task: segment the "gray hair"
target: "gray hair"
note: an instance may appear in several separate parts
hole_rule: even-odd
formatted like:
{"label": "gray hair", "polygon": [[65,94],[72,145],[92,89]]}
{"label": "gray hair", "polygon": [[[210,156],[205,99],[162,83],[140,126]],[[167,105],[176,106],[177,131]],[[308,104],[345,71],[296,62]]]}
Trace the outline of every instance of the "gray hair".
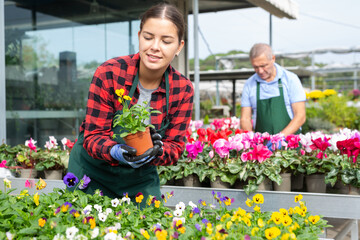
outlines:
{"label": "gray hair", "polygon": [[273,56],[273,52],[271,46],[267,44],[263,43],[256,43],[258,44],[254,44],[250,51],[249,55],[250,59],[253,59],[260,56],[260,55],[265,54],[265,55],[267,58],[267,59],[271,60]]}

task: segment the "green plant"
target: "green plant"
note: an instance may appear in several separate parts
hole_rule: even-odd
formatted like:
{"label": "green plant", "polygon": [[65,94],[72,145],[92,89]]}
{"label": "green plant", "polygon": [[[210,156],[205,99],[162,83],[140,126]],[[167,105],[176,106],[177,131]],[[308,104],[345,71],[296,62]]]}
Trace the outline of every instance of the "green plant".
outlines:
{"label": "green plant", "polygon": [[37,163],[35,167],[35,169],[39,171],[48,170],[64,170],[66,167],[68,159],[68,155],[66,151],[58,150],[54,150],[52,151],[40,149],[37,153],[33,153],[33,157],[37,159]]}
{"label": "green plant", "polygon": [[162,113],[157,110],[153,110],[153,108],[147,105],[149,103],[145,102],[142,104],[135,104],[129,109],[129,102],[132,98],[124,94],[125,90],[123,89],[117,89],[115,92],[118,97],[118,101],[123,105],[122,114],[116,114],[113,121],[113,128],[118,127],[118,125],[121,129],[120,134],[114,134],[113,137],[117,137],[118,135],[122,138],[130,134],[134,134],[139,131],[144,132],[147,127],[154,127],[153,125],[144,123],[146,120],[150,119],[151,113]]}

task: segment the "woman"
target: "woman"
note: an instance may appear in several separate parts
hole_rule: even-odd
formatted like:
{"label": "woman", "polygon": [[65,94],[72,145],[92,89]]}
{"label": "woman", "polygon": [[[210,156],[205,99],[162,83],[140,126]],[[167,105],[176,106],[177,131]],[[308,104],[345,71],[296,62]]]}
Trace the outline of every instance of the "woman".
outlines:
{"label": "woman", "polygon": [[[183,38],[185,27],[183,17],[176,7],[165,3],[161,3],[151,8],[142,15],[139,34],[139,50],[137,54],[110,59],[97,68],[90,86],[86,116],[80,128],[80,134],[77,142],[71,152],[68,171],[73,173],[80,179],[85,174],[92,180],[84,191],[91,194],[98,189],[111,198],[120,197],[127,193],[132,200],[140,191],[144,196],[145,200],[150,194],[160,200],[160,188],[159,179],[156,168],[157,165],[174,165],[184,150],[185,142],[185,133],[191,120],[193,103],[193,87],[191,82],[170,65],[171,61],[179,54],[185,44]],[[114,90],[125,88],[125,94],[133,98],[129,106],[146,101],[155,109],[162,112],[151,116],[151,123],[159,134],[153,132],[152,137],[155,146],[140,156],[135,156],[135,151],[123,144],[122,139],[113,140],[111,136],[116,129],[112,129],[112,122],[115,112],[121,111],[122,106],[118,101]]]}

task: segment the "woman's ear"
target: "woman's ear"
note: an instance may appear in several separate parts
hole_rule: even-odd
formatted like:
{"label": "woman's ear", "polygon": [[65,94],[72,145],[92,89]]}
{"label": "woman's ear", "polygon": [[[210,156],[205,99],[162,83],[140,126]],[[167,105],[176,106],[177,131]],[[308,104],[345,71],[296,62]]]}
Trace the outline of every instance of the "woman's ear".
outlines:
{"label": "woman's ear", "polygon": [[179,45],[178,49],[175,55],[176,56],[178,56],[179,55],[181,51],[184,46],[184,42],[185,44],[184,40],[181,40],[180,44]]}

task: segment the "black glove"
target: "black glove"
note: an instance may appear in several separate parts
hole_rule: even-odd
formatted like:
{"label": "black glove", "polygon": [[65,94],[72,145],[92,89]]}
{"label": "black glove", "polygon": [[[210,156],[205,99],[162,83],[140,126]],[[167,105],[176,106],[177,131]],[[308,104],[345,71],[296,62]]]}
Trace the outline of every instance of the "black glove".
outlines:
{"label": "black glove", "polygon": [[151,139],[152,139],[154,147],[155,149],[155,146],[158,146],[158,149],[156,154],[154,155],[157,156],[161,156],[163,153],[164,152],[163,147],[164,145],[162,141],[161,140],[162,138],[160,134],[156,132],[155,128],[150,128]]}

